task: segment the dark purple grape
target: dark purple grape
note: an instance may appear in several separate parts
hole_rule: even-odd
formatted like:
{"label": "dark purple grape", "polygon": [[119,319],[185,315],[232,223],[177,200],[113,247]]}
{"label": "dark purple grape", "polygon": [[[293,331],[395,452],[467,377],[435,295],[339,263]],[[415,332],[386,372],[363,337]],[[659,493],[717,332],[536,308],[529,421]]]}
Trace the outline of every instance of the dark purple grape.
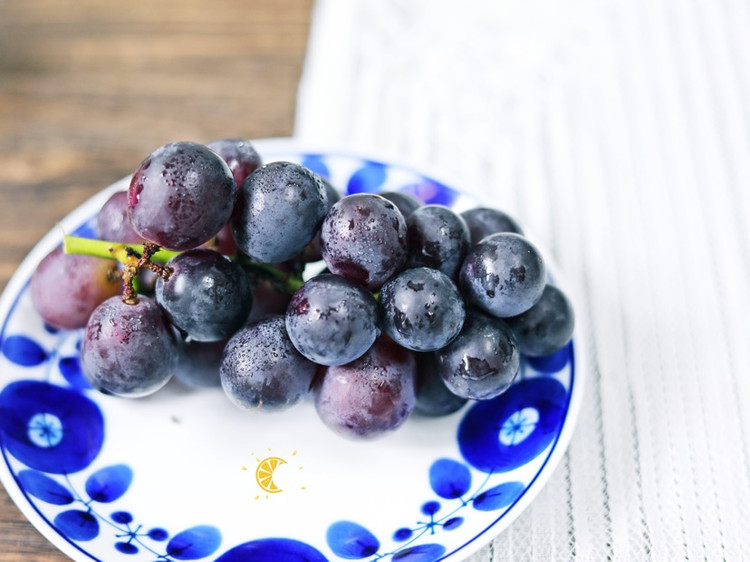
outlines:
{"label": "dark purple grape", "polygon": [[116,263],[106,260],[88,256],[65,254],[62,247],[58,247],[43,258],[32,275],[30,283],[30,294],[34,308],[48,325],[61,329],[77,329],[85,326],[91,313],[104,300],[121,292],[122,284]]}
{"label": "dark purple grape", "polygon": [[302,166],[288,162],[273,162],[256,170],[243,182],[232,221],[233,233],[239,248],[253,260],[263,263],[283,262],[301,253],[314,237],[327,210],[327,197],[325,188],[319,177]]}
{"label": "dark purple grape", "polygon": [[228,165],[213,151],[203,145],[190,142],[175,142],[158,148],[142,162],[134,174],[130,185],[128,199],[129,216],[134,229],[143,238],[168,249],[185,250],[197,247],[214,237],[229,220],[236,199],[236,185]]}
{"label": "dark purple grape", "polygon": [[517,316],[508,318],[507,322],[515,336],[521,353],[533,357],[540,357],[552,354],[561,349],[571,340],[574,328],[574,311],[571,303],[565,294],[556,286],[547,283],[540,299],[527,311]]}
{"label": "dark purple grape", "polygon": [[228,338],[246,322],[252,306],[251,286],[243,269],[239,264],[216,252],[204,249],[194,249],[179,254],[171,259],[166,264],[172,271],[168,280],[157,279],[155,293],[157,302],[164,308],[171,322],[191,339],[199,341],[216,341]]}
{"label": "dark purple grape", "polygon": [[308,394],[317,368],[315,364],[304,357],[294,348],[286,333],[284,315],[271,316],[240,329],[227,343],[220,371],[222,387],[233,403],[242,408],[263,411],[277,411],[285,409],[293,405]]}
{"label": "dark purple grape", "polygon": [[406,219],[413,212],[423,204],[419,199],[412,195],[404,192],[396,191],[385,191],[378,194],[390,201],[400,210],[402,214]]}
{"label": "dark purple grape", "polygon": [[344,197],[330,208],[321,228],[321,238],[323,258],[331,272],[346,277],[371,289],[379,287],[403,267],[406,259],[406,224],[402,214],[394,204],[375,194],[361,193]]}
{"label": "dark purple grape", "polygon": [[354,439],[371,439],[396,429],[404,423],[414,408],[416,365],[413,353],[399,346],[387,338],[380,337],[363,357],[345,365],[328,367],[315,390],[315,401],[317,412],[325,424],[337,434]]}
{"label": "dark purple grape", "polygon": [[417,365],[416,401],[414,412],[423,416],[436,417],[448,415],[459,410],[468,400],[453,393],[445,384],[438,371],[437,359],[434,353],[421,353],[416,355]]}
{"label": "dark purple grape", "polygon": [[468,314],[460,335],[444,348],[435,352],[439,374],[448,389],[458,396],[469,399],[485,400],[498,396],[509,387],[517,375],[520,365],[520,356],[517,344],[510,329],[503,320],[485,315],[475,310]]}
{"label": "dark purple grape", "polygon": [[117,295],[105,301],[92,313],[85,330],[80,355],[81,369],[92,386],[105,393],[126,397],[142,397],[153,393],[166,384],[175,371],[178,358],[178,348],[173,332],[161,308],[153,300],[140,295],[135,304],[126,304]]}
{"label": "dark purple grape", "polygon": [[424,266],[439,270],[452,278],[456,275],[470,246],[470,236],[468,228],[462,218],[449,208],[441,205],[425,205],[415,210],[406,220],[408,247],[409,252],[408,263],[409,267],[417,267]]}
{"label": "dark purple grape", "polygon": [[292,297],[286,312],[286,328],[291,340],[300,353],[312,361],[322,365],[339,365],[350,362],[364,354],[371,346],[380,332],[378,308],[377,302],[372,294],[361,286],[343,277],[332,274],[322,274],[307,281]]}
{"label": "dark purple grape", "polygon": [[444,347],[458,335],[464,322],[465,310],[463,299],[458,289],[450,278],[440,271],[425,267],[420,267],[405,270],[384,284],[380,292],[380,307],[382,315],[384,331],[398,344],[415,351],[432,351]]}
{"label": "dark purple grape", "polygon": [[187,387],[194,388],[200,388],[220,386],[220,369],[224,348],[227,342],[224,340],[212,342],[186,341],[182,342],[179,348],[179,360],[174,377]]}
{"label": "dark purple grape", "polygon": [[129,219],[128,212],[128,191],[117,191],[105,202],[96,217],[95,229],[97,237],[102,240],[132,244],[139,244],[143,243],[143,238],[136,233]]}
{"label": "dark purple grape", "polygon": [[460,271],[460,286],[467,299],[489,314],[502,318],[515,316],[526,311],[538,301],[546,283],[546,266],[538,249],[523,236],[513,233],[499,233],[487,237],[471,249]]}
{"label": "dark purple grape", "polygon": [[478,207],[462,212],[460,215],[466,223],[469,229],[471,237],[471,246],[475,245],[481,240],[489,235],[503,232],[510,232],[519,234],[523,234],[522,230],[519,225],[511,216],[497,209],[482,207]]}
{"label": "dark purple grape", "polygon": [[234,177],[237,189],[241,186],[245,179],[254,171],[262,166],[262,159],[250,141],[239,139],[221,139],[208,143],[206,146],[216,152],[228,165]]}

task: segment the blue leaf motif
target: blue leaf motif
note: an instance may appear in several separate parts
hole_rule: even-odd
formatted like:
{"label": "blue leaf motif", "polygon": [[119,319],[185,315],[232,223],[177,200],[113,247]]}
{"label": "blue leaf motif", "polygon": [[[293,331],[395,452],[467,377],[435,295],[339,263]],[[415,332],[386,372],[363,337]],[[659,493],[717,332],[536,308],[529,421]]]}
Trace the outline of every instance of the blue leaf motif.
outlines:
{"label": "blue leaf motif", "polygon": [[427,178],[423,178],[421,182],[403,187],[402,191],[412,195],[426,204],[438,204],[447,206],[451,206],[459,196],[458,192],[447,186]]}
{"label": "blue leaf motif", "polygon": [[449,519],[443,524],[443,528],[450,531],[455,529],[459,527],[463,524],[464,520],[462,517],[454,517]]}
{"label": "blue leaf motif", "polygon": [[421,510],[425,515],[430,515],[430,516],[434,515],[439,511],[440,507],[440,503],[435,501],[429,501],[422,505]]}
{"label": "blue leaf motif", "polygon": [[138,547],[132,544],[132,543],[120,541],[115,543],[115,548],[121,553],[130,555],[137,554],[139,551]]}
{"label": "blue leaf motif", "polygon": [[127,490],[132,482],[133,474],[132,469],[128,466],[124,464],[119,464],[106,467],[99,470],[88,477],[85,487],[87,493],[92,500],[103,503],[108,503],[116,500],[122,496]]}
{"label": "blue leaf motif", "polygon": [[572,358],[572,342],[559,350],[549,355],[538,357],[525,357],[530,366],[541,372],[548,373],[556,373],[563,369]]}
{"label": "blue leaf motif", "polygon": [[282,538],[265,538],[243,543],[231,549],[219,557],[215,562],[328,562],[324,555],[312,546],[297,540]]}
{"label": "blue leaf motif", "polygon": [[366,161],[362,167],[353,173],[348,182],[347,189],[347,194],[362,193],[373,193],[378,191],[385,180],[386,176],[386,169],[384,164],[376,162]]}
{"label": "blue leaf motif", "polygon": [[78,510],[70,510],[59,513],[54,520],[55,525],[67,538],[77,541],[86,541],[91,540],[98,536],[99,532],[99,524],[97,520],[91,513]]}
{"label": "blue leaf motif", "polygon": [[446,549],[442,545],[436,544],[424,544],[407,548],[397,552],[393,556],[391,560],[403,562],[433,562],[439,559],[444,554]]}
{"label": "blue leaf motif", "polygon": [[188,529],[177,534],[167,543],[167,553],[171,556],[179,560],[193,560],[206,557],[214,553],[219,547],[222,539],[220,531],[215,527],[207,525],[200,525]]}
{"label": "blue leaf motif", "polygon": [[92,388],[91,386],[84,376],[80,367],[80,363],[78,357],[72,356],[74,357],[65,357],[61,358],[58,364],[60,371],[69,384],[75,388],[82,389],[87,389]]}
{"label": "blue leaf motif", "polygon": [[461,497],[468,492],[471,486],[471,475],[467,466],[457,461],[446,458],[436,460],[431,466],[429,472],[430,485],[438,496],[448,499],[453,499]]}
{"label": "blue leaf motif", "polygon": [[489,489],[483,492],[476,497],[473,502],[473,507],[480,511],[490,511],[500,509],[506,507],[514,502],[526,488],[522,482],[513,481],[500,484]]}
{"label": "blue leaf motif", "polygon": [[35,341],[23,335],[13,335],[6,338],[2,344],[2,352],[10,361],[18,365],[26,367],[38,366],[48,359],[47,351]]}
{"label": "blue leaf motif", "polygon": [[25,492],[47,503],[55,505],[66,505],[73,502],[74,498],[70,491],[64,486],[43,473],[35,470],[26,469],[19,472],[17,476],[20,483]]}
{"label": "blue leaf motif", "polygon": [[360,559],[365,558],[374,554],[378,551],[380,544],[377,538],[367,529],[361,525],[351,521],[338,521],[329,526],[326,536],[327,543],[333,552],[340,557],[348,559]]}
{"label": "blue leaf motif", "polygon": [[302,163],[302,165],[316,174],[326,179],[330,179],[330,172],[321,155],[311,154],[305,157]]}

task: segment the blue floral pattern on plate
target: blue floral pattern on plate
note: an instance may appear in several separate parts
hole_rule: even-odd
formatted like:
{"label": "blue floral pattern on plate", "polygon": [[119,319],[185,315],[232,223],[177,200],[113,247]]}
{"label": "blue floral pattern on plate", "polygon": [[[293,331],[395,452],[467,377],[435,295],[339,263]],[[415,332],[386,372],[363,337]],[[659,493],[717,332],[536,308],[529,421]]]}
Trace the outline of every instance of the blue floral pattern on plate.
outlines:
{"label": "blue floral pattern on plate", "polygon": [[[490,401],[471,403],[453,417],[433,456],[408,457],[406,452],[398,451],[424,478],[411,497],[404,497],[398,506],[389,506],[385,524],[372,515],[374,505],[355,510],[333,494],[318,518],[326,519],[310,532],[286,525],[283,518],[274,523],[274,534],[261,535],[235,524],[236,515],[212,511],[186,501],[177,518],[173,506],[145,505],[139,491],[152,477],[137,458],[117,458],[118,440],[123,436],[109,424],[123,423],[120,403],[93,391],[82,376],[77,356],[81,335],[45,327],[29,307],[27,285],[35,264],[60,240],[51,232],[19,270],[3,296],[0,341],[3,374],[0,380],[0,475],[7,490],[35,526],[71,557],[85,559],[214,560],[371,560],[428,561],[469,554],[490,538],[487,529],[501,530],[516,517],[548,477],[569,439],[581,390],[580,370],[575,364],[574,344],[547,358],[524,359],[520,378],[502,395]],[[301,162],[347,193],[402,190],[428,202],[466,208],[474,204],[457,190],[410,168],[357,155],[307,151],[285,140],[256,143],[266,160],[291,160]],[[107,194],[101,194],[66,219],[67,227],[80,235],[92,235],[91,220]],[[123,189],[124,180],[108,190]],[[164,459],[177,465],[180,459]]]}

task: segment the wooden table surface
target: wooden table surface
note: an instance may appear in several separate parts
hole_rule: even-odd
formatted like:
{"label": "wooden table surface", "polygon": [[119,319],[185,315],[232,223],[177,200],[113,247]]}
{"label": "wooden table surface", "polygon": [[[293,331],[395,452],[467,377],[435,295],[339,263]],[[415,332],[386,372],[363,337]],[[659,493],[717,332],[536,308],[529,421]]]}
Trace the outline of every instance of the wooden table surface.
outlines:
{"label": "wooden table surface", "polygon": [[[134,170],[145,156],[160,145],[177,140],[205,142],[223,137],[259,138],[291,135],[297,87],[305,51],[313,0],[131,0],[127,3],[92,0],[1,0],[0,5],[0,242],[0,291],[32,247],[60,219],[99,190]],[[67,559],[29,524],[0,486],[0,561],[47,561]]]}

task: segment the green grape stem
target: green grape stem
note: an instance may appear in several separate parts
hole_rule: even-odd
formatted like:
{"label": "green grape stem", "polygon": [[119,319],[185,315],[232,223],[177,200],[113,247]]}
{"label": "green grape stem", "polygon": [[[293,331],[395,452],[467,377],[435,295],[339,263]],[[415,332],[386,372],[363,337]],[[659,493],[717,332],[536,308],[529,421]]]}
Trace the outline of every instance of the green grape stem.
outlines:
{"label": "green grape stem", "polygon": [[[63,241],[63,248],[66,253],[91,256],[105,259],[116,260],[124,265],[126,274],[129,269],[137,269],[144,267],[150,269],[162,277],[170,275],[156,264],[163,264],[182,252],[162,249],[150,243],[142,244],[127,244],[69,235],[65,235]],[[246,270],[254,284],[261,280],[269,282],[276,290],[291,293],[300,288],[304,282],[300,271],[289,273],[283,272],[272,265],[255,262],[251,260],[246,256],[239,254],[233,258]],[[128,286],[132,287],[132,284],[126,282],[126,292]],[[133,299],[133,294],[123,298]]]}

